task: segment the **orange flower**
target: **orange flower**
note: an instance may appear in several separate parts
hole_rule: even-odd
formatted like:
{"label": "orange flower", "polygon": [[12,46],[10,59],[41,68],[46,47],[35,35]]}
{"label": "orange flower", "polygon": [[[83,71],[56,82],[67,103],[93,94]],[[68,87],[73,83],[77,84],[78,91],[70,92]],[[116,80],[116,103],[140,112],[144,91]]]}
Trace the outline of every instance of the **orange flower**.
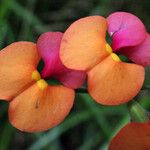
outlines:
{"label": "orange flower", "polygon": [[83,18],[76,21],[67,29],[63,36],[60,52],[60,57],[62,61],[65,66],[71,69],[82,70],[87,72],[88,76],[88,90],[91,96],[99,103],[107,105],[116,105],[127,102],[137,95],[141,88],[143,84],[144,78],[144,68],[139,65],[122,62],[119,57],[115,54],[105,40],[107,25],[106,19],[100,16],[92,16]]}
{"label": "orange flower", "polygon": [[150,124],[149,122],[147,123],[130,123],[128,124],[120,130],[118,134],[113,138],[109,146],[109,150],[149,150],[150,148]]}
{"label": "orange flower", "polygon": [[44,79],[42,79],[39,73],[36,69],[40,59],[40,57],[37,51],[36,44],[29,42],[17,42],[12,44],[1,50],[0,55],[0,98],[6,100],[10,102],[9,107],[9,119],[13,126],[23,131],[32,132],[41,131],[46,130],[55,126],[59,124],[66,117],[70,110],[73,104],[74,98],[74,92],[73,90],[62,85],[48,85]]}

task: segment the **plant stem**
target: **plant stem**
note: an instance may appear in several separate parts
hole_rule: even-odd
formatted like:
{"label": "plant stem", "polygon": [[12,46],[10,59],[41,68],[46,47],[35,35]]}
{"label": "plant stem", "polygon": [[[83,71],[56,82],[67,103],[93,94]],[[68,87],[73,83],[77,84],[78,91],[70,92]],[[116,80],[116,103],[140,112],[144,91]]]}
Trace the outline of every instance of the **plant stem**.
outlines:
{"label": "plant stem", "polygon": [[138,122],[147,122],[149,119],[149,114],[138,102],[134,101],[129,101],[131,102],[127,103],[128,108],[131,119],[131,121]]}

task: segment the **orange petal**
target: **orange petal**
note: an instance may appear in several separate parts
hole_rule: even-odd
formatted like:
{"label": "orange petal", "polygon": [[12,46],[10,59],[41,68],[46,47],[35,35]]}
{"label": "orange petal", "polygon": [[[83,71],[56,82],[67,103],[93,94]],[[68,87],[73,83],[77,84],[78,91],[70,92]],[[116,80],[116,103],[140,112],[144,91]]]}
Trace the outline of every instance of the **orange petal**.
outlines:
{"label": "orange petal", "polygon": [[137,95],[140,90],[142,87],[144,79],[144,68],[141,66],[134,64],[125,63],[120,61],[118,56],[117,55],[113,53],[108,57],[88,72],[88,90],[91,96],[99,103],[106,105],[116,105],[127,102]]}
{"label": "orange petal", "polygon": [[76,21],[67,29],[63,36],[63,37],[60,50],[60,57],[62,61],[65,66],[71,69],[84,70],[86,70],[90,68],[95,65],[108,55],[108,52],[104,49],[106,49],[105,44],[106,44],[105,37],[106,33],[106,29],[107,27],[105,18],[104,18],[100,16],[91,16],[89,17],[83,18]]}
{"label": "orange petal", "polygon": [[150,124],[146,123],[130,123],[120,130],[120,132],[114,137],[109,146],[109,150],[150,150]]}
{"label": "orange petal", "polygon": [[34,43],[28,42],[17,42],[8,46],[0,51],[0,99],[3,99],[10,100],[19,93],[25,89],[25,88],[33,83],[33,79],[32,79],[31,75],[34,70],[36,70],[37,65],[39,61],[39,56],[36,49],[36,45]]}
{"label": "orange petal", "polygon": [[44,80],[39,80],[39,81],[26,90],[15,98],[15,99],[10,102],[9,111],[9,118],[12,125],[18,129],[22,131],[31,132],[43,131],[53,127],[57,125],[61,122],[62,122],[69,112],[72,107],[74,99],[74,91],[70,89],[60,85],[56,86],[45,86]]}

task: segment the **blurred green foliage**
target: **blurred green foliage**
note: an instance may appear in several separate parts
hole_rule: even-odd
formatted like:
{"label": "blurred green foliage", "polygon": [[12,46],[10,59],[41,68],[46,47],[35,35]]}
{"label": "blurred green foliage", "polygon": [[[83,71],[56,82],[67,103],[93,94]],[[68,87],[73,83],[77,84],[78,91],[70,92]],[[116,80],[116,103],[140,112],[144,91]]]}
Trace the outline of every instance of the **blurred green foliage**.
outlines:
{"label": "blurred green foliage", "polygon": [[[69,116],[65,120],[65,121],[58,126],[46,132],[30,134],[21,132],[11,126],[8,120],[7,113],[8,105],[5,101],[0,101],[0,150],[40,150],[98,150],[96,149],[106,150],[108,143],[114,134],[123,126],[127,123],[130,119],[126,105],[111,107],[99,105],[95,102],[86,94],[77,94],[76,97],[74,106]],[[90,15],[99,15],[108,16],[111,12],[118,11],[127,11],[135,14],[142,19],[147,28],[150,32],[150,18],[149,20],[150,12],[150,0],[81,0],[27,0],[0,0],[0,49],[15,41],[23,40],[36,42],[37,39],[40,34],[47,31],[63,31],[74,21],[79,18]],[[148,90],[142,90],[136,98],[145,109],[150,110],[150,94]],[[147,66],[146,71],[146,77],[145,84],[150,85],[150,70]]]}

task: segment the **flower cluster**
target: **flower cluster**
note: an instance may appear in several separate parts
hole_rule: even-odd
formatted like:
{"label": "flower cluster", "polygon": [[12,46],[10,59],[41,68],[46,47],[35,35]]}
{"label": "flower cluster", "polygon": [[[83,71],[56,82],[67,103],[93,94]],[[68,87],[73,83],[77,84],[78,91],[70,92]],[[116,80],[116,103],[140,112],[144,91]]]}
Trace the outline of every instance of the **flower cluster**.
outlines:
{"label": "flower cluster", "polygon": [[[74,89],[82,87],[86,80],[87,75],[87,85],[88,91],[95,101],[104,105],[118,105],[127,102],[135,97],[142,88],[145,76],[144,66],[150,66],[150,36],[147,32],[144,25],[140,19],[130,13],[122,12],[116,12],[105,18],[101,16],[91,16],[80,19],[71,24],[69,28],[64,33],[58,32],[47,32],[41,35],[35,45],[35,43],[24,41],[14,43],[6,47],[0,51],[0,98],[9,102],[9,108],[8,113],[11,124],[18,129],[28,132],[44,131],[57,125],[62,122],[69,112],[73,105],[75,93]],[[130,133],[134,125],[135,127],[132,135],[136,134],[137,130],[144,131],[140,136],[144,136],[144,143],[149,145],[145,136],[147,125],[129,124],[115,137],[110,146],[110,149],[117,149],[116,146],[120,149],[116,142],[119,140],[121,135],[125,139]],[[51,85],[45,81],[50,79],[53,78],[61,82],[62,85]],[[44,61],[44,67],[41,73],[41,75],[37,68],[40,60]],[[124,55],[132,62],[123,62],[119,56],[120,54]],[[106,40],[107,30],[112,42],[110,46]],[[119,142],[125,145],[126,143],[130,144],[130,139]],[[138,139],[136,139],[136,143],[138,143]]]}

